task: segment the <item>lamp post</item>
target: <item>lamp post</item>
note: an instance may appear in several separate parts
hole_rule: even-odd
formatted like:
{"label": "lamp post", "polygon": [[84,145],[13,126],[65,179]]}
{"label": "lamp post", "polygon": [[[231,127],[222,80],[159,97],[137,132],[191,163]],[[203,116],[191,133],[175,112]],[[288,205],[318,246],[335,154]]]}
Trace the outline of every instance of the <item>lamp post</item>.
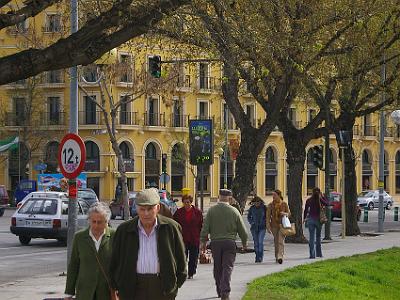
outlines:
{"label": "lamp post", "polygon": [[227,188],[228,168],[228,124],[229,120],[228,115],[228,107],[226,103],[225,104],[224,111],[225,121],[225,138],[224,157],[224,188],[227,189],[228,187]]}
{"label": "lamp post", "polygon": [[344,239],[346,235],[346,218],[345,197],[345,149],[348,148],[351,143],[350,131],[341,130],[340,132],[339,130],[338,140],[337,138],[338,145],[341,151],[342,167],[342,191],[341,206],[342,228],[341,235],[342,233],[342,239]]}

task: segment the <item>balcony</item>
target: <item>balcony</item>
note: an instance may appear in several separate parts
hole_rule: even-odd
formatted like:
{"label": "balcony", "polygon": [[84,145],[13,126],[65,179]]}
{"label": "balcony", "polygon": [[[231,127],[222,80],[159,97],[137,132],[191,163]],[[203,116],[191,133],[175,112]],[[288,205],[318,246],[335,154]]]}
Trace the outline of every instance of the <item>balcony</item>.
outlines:
{"label": "balcony", "polygon": [[180,75],[178,76],[177,87],[179,89],[187,89],[192,87],[192,84],[190,75]]}
{"label": "balcony", "polygon": [[189,115],[173,114],[171,114],[170,119],[170,127],[176,127],[174,128],[181,127],[188,127],[188,125]]}
{"label": "balcony", "polygon": [[6,112],[5,115],[5,126],[25,126],[29,125],[29,120],[26,119],[26,115],[23,113],[10,112]]}
{"label": "balcony", "polygon": [[144,125],[147,126],[160,126],[165,127],[165,114],[153,113],[144,113]]}
{"label": "balcony", "polygon": [[134,172],[134,159],[128,158],[123,158],[123,163],[125,167],[125,171],[128,172]]}
{"label": "balcony", "polygon": [[221,80],[220,78],[210,77],[205,77],[202,76],[198,77],[198,86],[199,90],[204,92],[221,91]]}
{"label": "balcony", "polygon": [[117,76],[119,84],[120,83],[133,83],[133,73],[131,64],[127,63],[118,63],[116,66]]}
{"label": "balcony", "polygon": [[62,27],[61,24],[57,23],[49,23],[51,24],[46,24],[43,28],[43,32],[46,33],[58,33],[62,31]]}
{"label": "balcony", "polygon": [[84,169],[87,172],[93,172],[100,171],[100,162],[98,158],[86,158]]}
{"label": "balcony", "polygon": [[46,72],[43,79],[43,83],[48,84],[57,84],[64,83],[64,75],[62,70],[53,70],[55,71],[50,71]]}
{"label": "balcony", "polygon": [[41,114],[40,123],[42,126],[55,125],[66,125],[65,112],[44,112],[42,113]]}
{"label": "balcony", "polygon": [[119,113],[119,119],[117,120],[117,124],[122,125],[139,125],[138,118],[138,114],[137,112],[121,111]]}
{"label": "balcony", "polygon": [[174,159],[172,160],[171,161],[171,172],[172,176],[184,176],[185,174],[185,161],[180,160],[176,160]]}
{"label": "balcony", "polygon": [[101,123],[101,111],[79,111],[79,125],[100,125]]}
{"label": "balcony", "polygon": [[159,176],[160,174],[160,160],[158,159],[146,159],[145,162],[145,172],[146,176]]}
{"label": "balcony", "polygon": [[372,175],[373,171],[372,173],[372,165],[369,163],[363,163],[362,166],[362,175],[368,176]]}
{"label": "balcony", "polygon": [[385,130],[385,137],[394,137],[395,132],[394,131],[394,127],[386,127]]}
{"label": "balcony", "polygon": [[363,130],[364,136],[376,136],[376,129],[374,125],[364,125]]}

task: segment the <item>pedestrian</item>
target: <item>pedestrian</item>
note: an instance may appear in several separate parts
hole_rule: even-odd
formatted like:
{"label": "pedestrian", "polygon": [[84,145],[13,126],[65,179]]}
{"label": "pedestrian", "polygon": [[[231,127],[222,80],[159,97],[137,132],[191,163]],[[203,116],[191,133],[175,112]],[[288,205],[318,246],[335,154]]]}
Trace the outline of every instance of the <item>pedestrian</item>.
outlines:
{"label": "pedestrian", "polygon": [[71,256],[68,267],[65,293],[68,300],[72,299],[73,295],[76,295],[76,299],[87,300],[87,299],[100,300],[111,300],[110,293],[111,284],[109,270],[111,258],[112,242],[114,235],[114,231],[107,226],[111,216],[110,210],[105,203],[99,202],[94,204],[89,208],[88,213],[89,226],[87,229],[77,232],[74,237]]}
{"label": "pedestrian", "polygon": [[236,245],[235,241],[238,233],[242,242],[242,250],[247,249],[247,232],[241,215],[236,208],[232,207],[229,203],[232,194],[231,190],[223,189],[219,191],[219,200],[217,204],[209,208],[205,218],[202,230],[200,235],[201,245],[201,251],[204,253],[206,249],[206,241],[209,233],[211,241],[210,245],[214,264],[213,272],[218,296],[224,300],[228,300],[231,289],[230,284],[231,276],[236,256]]}
{"label": "pedestrian", "polygon": [[137,217],[123,223],[118,227],[114,239],[111,264],[111,277],[113,286],[117,291],[121,300],[174,300],[178,291],[186,279],[187,274],[186,267],[185,249],[181,232],[181,226],[172,219],[159,215],[160,203],[160,198],[157,190],[151,188],[139,192],[136,197]]}
{"label": "pedestrian", "polygon": [[255,196],[252,202],[252,206],[250,208],[248,212],[248,221],[251,226],[250,228],[254,243],[254,248],[256,257],[255,258],[255,262],[258,263],[263,261],[264,247],[264,239],[266,231],[266,207],[263,200],[259,196]]}
{"label": "pedestrian", "polygon": [[312,192],[311,197],[306,200],[306,202],[303,217],[303,222],[307,225],[309,232],[309,259],[315,259],[315,257],[322,257],[321,236],[321,231],[322,225],[320,221],[320,216],[321,206],[325,206],[329,204],[324,197],[323,197],[319,188],[315,187]]}
{"label": "pedestrian", "polygon": [[232,196],[229,201],[230,205],[237,209],[241,215],[243,214],[242,210],[238,201]]}
{"label": "pedestrian", "polygon": [[174,218],[182,227],[182,231],[186,252],[186,256],[188,259],[188,279],[192,279],[196,273],[198,257],[199,257],[200,236],[200,232],[202,228],[203,218],[202,211],[192,205],[193,201],[193,197],[190,195],[183,195],[182,198],[183,207],[179,208],[174,214]]}
{"label": "pedestrian", "polygon": [[267,206],[267,224],[266,222],[267,231],[272,234],[274,238],[275,258],[277,263],[281,264],[283,263],[284,247],[284,241],[285,237],[280,230],[280,226],[283,216],[287,216],[290,217],[290,211],[288,205],[283,200],[282,192],[279,190],[275,190],[272,195],[274,200]]}

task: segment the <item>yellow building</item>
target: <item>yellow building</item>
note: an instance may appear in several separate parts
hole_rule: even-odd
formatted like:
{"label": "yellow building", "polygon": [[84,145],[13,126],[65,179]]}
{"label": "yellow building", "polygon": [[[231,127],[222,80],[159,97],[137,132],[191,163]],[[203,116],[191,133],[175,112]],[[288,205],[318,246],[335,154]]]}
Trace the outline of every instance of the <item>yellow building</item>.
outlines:
{"label": "yellow building", "polygon": [[[189,187],[192,192],[197,189],[195,175],[198,171],[190,166],[187,154],[188,120],[210,118],[214,120],[215,149],[214,164],[205,170],[204,180],[206,196],[216,197],[220,188],[224,187],[225,106],[220,88],[222,71],[218,64],[205,62],[180,65],[177,83],[165,93],[160,88],[148,91],[134,101],[120,105],[116,119],[117,139],[124,158],[129,190],[139,190],[149,186],[164,186],[159,181],[162,165],[162,154],[167,154],[167,171],[172,180],[165,187],[178,197],[183,187]],[[68,70],[58,70],[45,73],[35,79],[24,80],[0,87],[1,128],[0,139],[19,135],[21,140],[20,155],[17,151],[0,153],[0,184],[5,184],[10,191],[21,178],[36,179],[37,172],[33,168],[40,162],[47,163],[47,173],[59,172],[56,156],[59,143],[68,130],[69,112],[69,81]],[[94,97],[99,103],[101,96],[98,86],[93,84],[97,80],[96,65],[80,68],[80,85],[86,92],[79,90],[79,134],[85,142],[87,154],[85,169],[88,179],[88,187],[93,187],[100,199],[109,201],[113,198],[119,175],[116,157],[112,149],[101,112],[88,97]],[[143,72],[146,73],[147,60],[149,55],[161,55],[163,59],[175,59],[174,49],[148,48],[142,42],[134,47],[125,46],[112,52],[103,60],[98,60],[98,64],[113,64],[115,72],[107,84],[115,101],[127,96],[134,97],[139,83],[143,84]],[[378,114],[373,114],[358,120],[354,130],[354,142],[358,191],[368,188],[374,189],[378,187],[378,163],[379,155]],[[254,179],[254,193],[264,197],[276,189],[287,191],[287,167],[284,141],[280,132],[276,130],[272,133],[258,159],[257,170]],[[60,37],[65,31],[59,7],[52,7],[32,20],[0,32],[0,57],[28,46],[26,35],[41,36],[43,42]],[[385,189],[391,194],[400,193],[400,129],[389,120],[385,140]],[[310,149],[315,145],[321,144],[323,140],[314,140],[307,148],[308,157],[303,180],[303,196],[307,195],[310,189],[315,186],[324,187],[324,174],[313,166]],[[243,84],[241,100],[243,108],[250,118],[254,126],[258,126],[265,117],[264,111],[247,92]],[[296,126],[303,127],[317,111],[300,100],[292,104],[289,115]],[[332,190],[341,191],[341,169],[335,137],[331,134],[331,165],[330,186]],[[228,142],[231,146],[238,140],[240,133],[229,113],[228,132]],[[228,154],[227,183],[229,188],[234,176],[235,162]]]}

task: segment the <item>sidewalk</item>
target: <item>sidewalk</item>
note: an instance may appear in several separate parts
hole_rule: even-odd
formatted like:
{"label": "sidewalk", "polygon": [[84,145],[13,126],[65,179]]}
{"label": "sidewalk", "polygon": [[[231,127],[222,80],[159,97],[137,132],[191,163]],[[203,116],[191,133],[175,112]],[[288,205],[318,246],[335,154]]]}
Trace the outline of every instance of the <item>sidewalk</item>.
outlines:
{"label": "sidewalk", "polygon": [[[272,245],[268,240],[263,264],[254,264],[254,253],[242,254],[238,253],[233,273],[231,287],[232,287],[231,300],[241,299],[246,290],[246,285],[253,279],[268,274],[281,271],[288,268],[317,261],[308,259],[308,245],[304,244],[287,244],[284,262],[282,265],[276,264],[273,256]],[[59,274],[47,274],[4,285],[0,285],[0,291],[1,299],[6,300],[11,299],[16,300],[20,299],[41,300],[47,298],[53,298],[62,297],[66,277],[60,277]],[[347,237],[343,239],[334,236],[332,241],[323,244],[323,259],[327,259],[371,252],[381,249],[390,248],[395,246],[400,248],[400,232],[387,232],[383,235],[373,236]],[[206,265],[199,265],[195,278],[187,281],[179,291],[177,299],[182,300],[197,299],[195,300],[217,299],[212,271],[212,264]]]}

